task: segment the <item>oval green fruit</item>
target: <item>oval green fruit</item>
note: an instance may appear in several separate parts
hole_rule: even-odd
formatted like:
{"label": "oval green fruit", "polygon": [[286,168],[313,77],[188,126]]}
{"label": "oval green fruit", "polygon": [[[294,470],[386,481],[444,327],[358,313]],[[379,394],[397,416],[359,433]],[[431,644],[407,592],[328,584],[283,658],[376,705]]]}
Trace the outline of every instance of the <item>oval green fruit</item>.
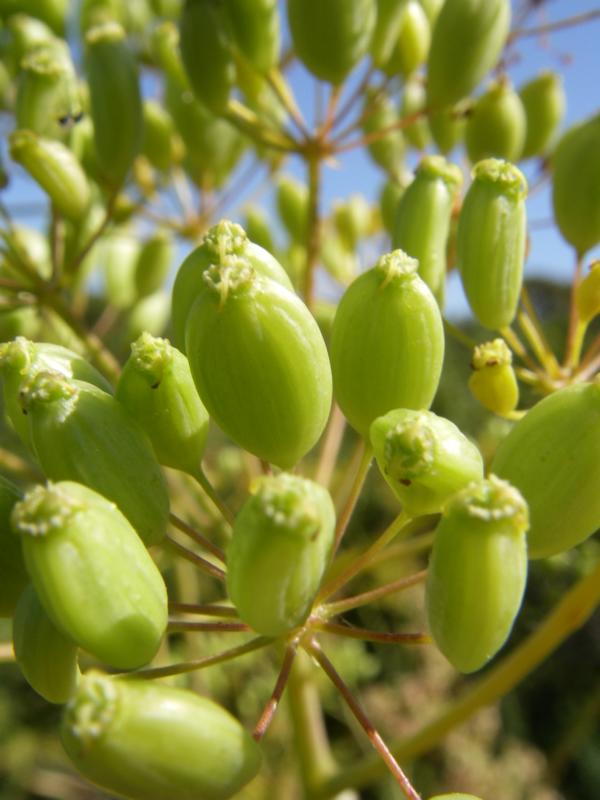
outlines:
{"label": "oval green fruit", "polygon": [[525,111],[519,95],[515,92],[507,78],[492,83],[485,92],[476,101],[468,116],[465,131],[465,143],[468,156],[472,163],[491,157],[501,158],[510,161],[516,161],[521,157],[526,133],[526,120]]}
{"label": "oval green fruit", "polygon": [[389,61],[396,45],[404,16],[404,10],[406,3],[402,0],[377,0],[377,11],[376,22],[370,46],[370,51],[374,65],[379,69],[383,69]]}
{"label": "oval green fruit", "polygon": [[516,408],[519,400],[519,388],[512,362],[512,353],[502,338],[475,347],[471,363],[472,373],[469,379],[469,389],[474,396],[484,407],[500,416],[507,416]]}
{"label": "oval green fruit", "polygon": [[406,79],[414,73],[424,62],[427,58],[431,40],[431,31],[429,22],[424,10],[418,0],[405,0],[403,6],[398,37],[390,59],[383,69],[389,75],[398,74]]}
{"label": "oval green fruit", "polygon": [[420,76],[413,76],[404,83],[400,110],[402,118],[420,114],[419,118],[402,130],[407,141],[419,150],[425,149],[430,142],[431,136],[428,122],[425,115],[426,101],[426,93],[424,84]]}
{"label": "oval green fruit", "polygon": [[526,158],[545,155],[551,146],[558,127],[565,113],[566,99],[561,76],[555,72],[545,71],[520,88],[519,93],[526,114],[526,135],[521,157]]}
{"label": "oval green fruit", "polygon": [[176,130],[174,121],[170,113],[159,102],[149,98],[143,101],[143,135],[141,151],[155,168],[165,173],[174,165],[180,161],[183,156],[184,146]]}
{"label": "oval green fruit", "polygon": [[139,253],[135,270],[135,282],[138,299],[152,294],[162,287],[173,263],[174,251],[173,240],[169,232],[157,228],[143,243]]}
{"label": "oval green fruit", "polygon": [[10,522],[10,517],[13,507],[22,497],[21,491],[1,474],[0,477],[0,617],[10,617],[14,614],[17,603],[21,594],[29,582],[29,578],[25,567],[20,540],[13,534]]}
{"label": "oval green fruit", "polygon": [[279,216],[292,241],[302,243],[306,242],[306,235],[308,219],[308,189],[304,184],[287,175],[282,175],[277,182],[276,204]]}
{"label": "oval green fruit", "polygon": [[265,73],[277,66],[280,48],[280,20],[277,0],[228,0],[225,4],[225,9],[235,43],[244,56],[258,72]]}
{"label": "oval green fruit", "polygon": [[584,324],[588,324],[595,317],[600,314],[600,260],[595,260],[590,266],[589,272],[585,275],[577,287],[576,292],[576,306],[579,318]]}
{"label": "oval green fruit", "polygon": [[400,200],[407,188],[413,180],[413,174],[405,170],[399,182],[393,179],[389,179],[381,188],[379,196],[379,201],[381,221],[385,230],[391,238],[393,232],[397,210]]}
{"label": "oval green fruit", "polygon": [[466,125],[466,114],[460,106],[455,107],[447,106],[438,111],[430,111],[429,116],[429,126],[434,142],[442,155],[447,155],[452,151],[463,141]]}
{"label": "oval green fruit", "polygon": [[400,122],[400,115],[399,111],[387,95],[383,94],[376,96],[367,91],[366,95],[364,112],[366,116],[362,126],[364,133],[368,136],[372,134],[378,136],[367,144],[369,154],[375,163],[379,165],[395,179],[399,179],[404,170],[404,156],[406,147],[402,130],[398,127],[392,128]]}

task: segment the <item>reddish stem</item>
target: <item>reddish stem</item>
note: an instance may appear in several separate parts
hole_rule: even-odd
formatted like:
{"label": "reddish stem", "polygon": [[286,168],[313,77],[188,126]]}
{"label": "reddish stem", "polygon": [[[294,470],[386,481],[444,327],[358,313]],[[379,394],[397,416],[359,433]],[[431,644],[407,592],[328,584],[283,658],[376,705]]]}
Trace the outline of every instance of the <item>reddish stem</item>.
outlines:
{"label": "reddish stem", "polygon": [[297,642],[294,642],[286,648],[284,659],[273,691],[256,725],[252,734],[253,738],[257,741],[261,740],[270,726],[286,686],[297,650]]}

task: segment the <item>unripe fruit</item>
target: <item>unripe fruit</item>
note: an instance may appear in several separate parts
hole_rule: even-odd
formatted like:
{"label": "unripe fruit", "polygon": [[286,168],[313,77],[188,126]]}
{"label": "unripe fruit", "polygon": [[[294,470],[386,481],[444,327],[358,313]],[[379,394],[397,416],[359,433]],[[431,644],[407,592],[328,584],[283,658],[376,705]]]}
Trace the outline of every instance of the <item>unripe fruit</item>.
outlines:
{"label": "unripe fruit", "polygon": [[[393,177],[397,179],[404,170],[403,162],[405,151],[405,143],[402,131],[399,127],[392,128],[400,122],[399,112],[387,95],[380,95],[376,97],[367,92],[366,96],[365,113],[368,109],[368,115],[363,124],[363,130],[366,135],[373,134],[385,131],[382,135],[367,144],[368,151],[374,162],[380,166]],[[370,110],[373,103],[375,110]]]}
{"label": "unripe fruit", "polygon": [[396,408],[428,408],[433,400],[440,377],[444,352],[443,326],[438,306],[428,287],[417,274],[418,262],[398,250],[382,257],[374,267],[358,277],[345,292],[339,304],[332,333],[331,354],[335,396],[344,414],[352,426],[364,436],[368,435],[369,428],[374,419]]}
{"label": "unripe fruit", "polygon": [[137,299],[136,272],[141,248],[137,237],[133,235],[125,229],[117,230],[111,232],[99,242],[98,251],[98,261],[100,265],[104,284],[104,292],[107,301],[118,310],[130,309]]}
{"label": "unripe fruit", "polygon": [[453,423],[428,411],[414,411],[406,409],[396,409],[373,421],[370,430],[370,439],[379,468],[384,478],[402,504],[405,512],[411,516],[439,513],[447,500],[469,483],[483,478],[483,460],[479,451]]}
{"label": "unripe fruit", "polygon": [[349,250],[353,250],[362,238],[368,235],[371,227],[372,216],[370,206],[363,196],[359,194],[352,194],[344,201],[335,201],[333,209],[333,214],[335,227],[340,237]]}
{"label": "unripe fruit", "polygon": [[492,475],[489,479],[473,483],[456,495],[446,506],[436,532],[427,577],[426,596],[428,621],[435,643],[455,668],[464,673],[472,672],[482,667],[502,646],[508,637],[522,600],[527,577],[527,553],[525,533],[528,525],[527,505],[516,488]]}
{"label": "unripe fruit", "polygon": [[246,208],[245,213],[244,227],[250,240],[270,253],[275,255],[276,247],[270,228],[268,216],[259,206],[251,205]]}
{"label": "unripe fruit", "polygon": [[[424,85],[419,76],[415,76],[406,81],[403,88],[402,98],[400,111],[402,117],[407,117],[424,112],[426,102],[426,94]],[[428,122],[426,117],[423,115],[404,129],[403,133],[406,140],[419,150],[423,150],[429,143],[431,139],[431,135]]]}
{"label": "unripe fruit", "polygon": [[283,175],[278,179],[276,199],[278,212],[284,226],[292,241],[304,243],[306,239],[308,216],[308,191],[306,186],[289,176]]}
{"label": "unripe fruit", "polygon": [[249,498],[236,518],[231,542],[228,551],[228,592],[242,619],[259,633],[268,636],[278,636],[301,624],[307,617],[329,561],[334,540],[335,514],[333,503],[326,489],[311,481],[288,474],[261,478],[254,495]]}
{"label": "unripe fruit", "polygon": [[475,347],[471,365],[473,372],[469,379],[469,389],[474,396],[484,407],[500,416],[506,416],[516,408],[519,398],[519,389],[512,363],[512,353],[502,338]]}
{"label": "unripe fruit", "polygon": [[280,47],[280,21],[277,0],[230,0],[224,5],[235,43],[244,56],[258,72],[265,73],[277,66]]}
{"label": "unripe fruit", "polygon": [[581,281],[577,287],[576,292],[576,306],[579,318],[583,323],[587,324],[595,317],[600,314],[600,261],[596,260],[590,266],[590,270]]}
{"label": "unripe fruit", "polygon": [[22,496],[20,490],[0,474],[0,617],[9,617],[14,614],[18,599],[29,580],[25,566],[20,541],[12,532],[10,521],[10,515],[15,504]]}
{"label": "unripe fruit", "polygon": [[164,172],[168,171],[174,164],[179,162],[183,156],[184,146],[175,128],[174,120],[167,110],[155,100],[145,99],[143,105],[143,137],[141,151],[155,168]]}
{"label": "unripe fruit", "polygon": [[465,131],[465,143],[468,156],[472,164],[490,156],[516,162],[521,156],[526,133],[526,117],[522,102],[508,80],[504,79],[491,84],[486,91],[476,101],[468,116]]}
{"label": "unripe fruit", "polygon": [[400,182],[390,179],[383,186],[380,192],[379,199],[381,218],[382,223],[387,233],[391,236],[393,232],[397,210],[401,198],[413,179],[413,174],[407,171],[402,176]]}
{"label": "unripe fruit", "polygon": [[370,46],[370,51],[374,66],[382,70],[389,61],[396,45],[404,16],[405,2],[396,0],[377,0],[377,11],[376,22]]}
{"label": "unripe fruit", "polygon": [[529,505],[531,525],[528,535],[529,554],[531,558],[543,558],[568,550],[584,540],[600,527],[600,495],[598,488],[600,477],[600,383],[597,379],[593,384],[578,384],[561,389],[535,405],[500,444],[491,466],[493,471],[519,488]]}
{"label": "unripe fruit", "polygon": [[565,112],[566,100],[561,76],[554,72],[543,72],[518,90],[526,114],[526,134],[521,157],[526,158],[545,155],[551,145],[555,134]]}
{"label": "unripe fruit", "polygon": [[226,800],[234,795],[255,776],[260,767],[261,754],[258,746],[235,718],[217,704],[192,692],[152,682],[115,679],[92,671],[82,678],[78,692],[66,708],[61,728],[61,738],[67,754],[85,777],[111,793],[135,800]]}
{"label": "unripe fruit", "polygon": [[390,59],[383,69],[389,75],[398,74],[406,78],[414,73],[417,68],[426,60],[429,50],[431,39],[431,31],[428,19],[418,0],[404,0],[398,36]]}
{"label": "unripe fruit", "polygon": [[172,238],[168,231],[157,229],[143,244],[139,253],[135,270],[135,284],[138,298],[144,297],[153,293],[162,287],[173,261],[174,249]]}
{"label": "unripe fruit", "polygon": [[457,258],[464,288],[470,306],[479,322],[489,329],[501,329],[511,324],[516,312],[522,283],[526,239],[526,220],[525,199],[527,191],[527,182],[521,171],[509,163],[494,159],[486,159],[473,167],[473,181],[463,201],[457,232]]}
{"label": "unripe fruit", "polygon": [[335,232],[324,237],[321,247],[321,258],[324,268],[332,277],[336,281],[345,286],[349,284],[356,276],[358,272],[358,261],[355,254],[352,249],[349,249],[347,243]]}
{"label": "unripe fruit", "polygon": [[97,493],[77,483],[63,482],[34,488],[15,507],[12,514],[13,529],[21,536],[25,560],[33,585],[46,612],[52,621],[65,635],[98,658],[117,668],[128,669],[139,667],[151,660],[157,651],[167,624],[167,593],[162,577],[148,552],[130,524],[116,506]]}
{"label": "unripe fruit", "polygon": [[431,131],[432,137],[437,147],[443,155],[447,155],[459,144],[463,141],[466,125],[466,117],[463,108],[449,106],[438,111],[430,111],[429,118],[429,127]]}

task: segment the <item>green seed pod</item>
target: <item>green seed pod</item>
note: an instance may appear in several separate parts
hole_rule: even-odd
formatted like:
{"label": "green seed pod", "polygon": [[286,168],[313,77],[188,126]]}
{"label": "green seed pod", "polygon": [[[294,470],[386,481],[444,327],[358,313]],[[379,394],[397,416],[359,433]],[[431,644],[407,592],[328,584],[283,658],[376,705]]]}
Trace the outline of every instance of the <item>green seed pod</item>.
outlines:
{"label": "green seed pod", "polygon": [[536,156],[544,156],[551,146],[559,125],[565,114],[566,98],[563,86],[562,77],[556,72],[543,72],[520,89],[519,94],[526,114],[526,134],[521,157],[525,159]]}
{"label": "green seed pod", "polygon": [[187,359],[165,339],[155,338],[145,332],[131,346],[131,354],[122,371],[116,391],[116,397],[137,420],[150,438],[157,458],[161,464],[193,474],[197,474],[208,433],[208,414],[197,394]]}
{"label": "green seed pod", "polygon": [[167,110],[157,102],[151,99],[145,99],[143,105],[143,137],[141,151],[155,168],[162,172],[166,172],[183,157],[184,146],[175,128],[174,120]]}
{"label": "green seed pod", "polygon": [[85,175],[80,165],[70,150],[60,142],[39,137],[29,130],[16,130],[9,136],[10,152],[12,159],[22,165],[47,194],[60,213],[72,220],[80,220],[87,211],[90,200],[90,189]]}
{"label": "green seed pod", "polygon": [[352,70],[367,53],[375,26],[377,11],[375,0],[329,0],[325,3],[320,0],[288,0],[288,18],[294,50],[307,69],[321,80],[340,85]]}
{"label": "green seed pod", "polygon": [[446,251],[452,210],[455,198],[462,184],[462,173],[457,166],[448,162],[441,156],[427,156],[421,162],[415,173],[415,178],[404,193],[398,205],[392,237],[392,246],[403,250],[419,262],[418,273],[437,298],[442,293],[446,274]]}
{"label": "green seed pod", "polygon": [[432,27],[437,19],[445,0],[418,0],[423,8]]}
{"label": "green seed pod", "polygon": [[214,113],[219,115],[226,109],[235,78],[235,66],[231,49],[231,42],[227,29],[227,20],[221,7],[212,0],[186,0],[179,25],[181,57],[192,88],[198,100]]}
{"label": "green seed pod", "polygon": [[0,618],[9,617],[14,614],[18,599],[29,581],[23,558],[20,540],[12,532],[10,521],[10,515],[15,504],[22,496],[20,490],[0,474]]}
{"label": "green seed pod", "polygon": [[250,258],[234,255],[223,255],[202,274],[203,285],[187,318],[186,331],[186,351],[198,392],[213,420],[239,445],[265,460],[286,469],[291,467],[311,449],[320,437],[329,415],[331,403],[331,373],[326,347],[316,322],[305,305],[293,292],[258,272]]}
{"label": "green seed pod", "polygon": [[483,459],[478,449],[452,422],[429,411],[416,411],[405,409],[396,409],[374,420],[370,429],[370,439],[378,466],[384,478],[402,504],[405,512],[412,516],[440,513],[447,500],[469,483],[483,478]]}
{"label": "green seed pod", "polygon": [[521,99],[507,79],[502,79],[491,84],[483,95],[479,97],[468,116],[465,131],[465,144],[469,159],[473,163],[489,157],[495,157],[515,161],[521,157],[526,133],[526,117]]}
{"label": "green seed pod", "polygon": [[427,58],[431,40],[431,31],[428,19],[418,0],[405,0],[398,37],[390,60],[385,66],[384,71],[390,75],[398,74],[406,78],[415,72]]}
{"label": "green seed pod", "polygon": [[95,143],[93,120],[89,116],[85,116],[77,124],[71,128],[69,132],[68,145],[77,160],[83,168],[86,174],[96,182],[100,182],[102,173],[98,160]]}
{"label": "green seed pod", "polygon": [[585,324],[589,323],[593,318],[600,314],[600,260],[596,260],[590,266],[590,270],[577,287],[576,292],[576,305],[579,318]]}
{"label": "green seed pod", "polygon": [[[400,111],[402,117],[406,117],[423,112],[426,104],[426,93],[424,85],[420,78],[413,76],[404,84]],[[430,142],[431,136],[428,122],[425,116],[421,117],[402,130],[406,140],[416,148],[422,150],[426,148]]]}
{"label": "green seed pod", "polygon": [[307,257],[306,245],[292,242],[281,255],[281,259],[282,263],[294,289],[300,291],[303,284],[306,269]]}
{"label": "green seed pod", "polygon": [[[368,143],[367,147],[371,158],[394,178],[398,180],[404,170],[405,141],[401,130],[397,128],[388,131],[375,140]],[[375,98],[367,91],[365,106],[365,111],[375,104],[374,109],[366,118],[363,124],[363,130],[366,135],[375,134],[399,123],[400,115],[398,110],[386,95]]]}
{"label": "green seed pod", "polygon": [[555,219],[563,237],[582,255],[600,242],[600,114],[572,128],[562,137],[552,157],[553,177],[553,202]]}
{"label": "green seed pod", "polygon": [[112,794],[136,800],[225,800],[237,794],[258,772],[261,762],[260,748],[235,718],[217,704],[192,692],[152,682],[114,679],[96,672],[90,672],[83,677],[76,695],[67,706],[61,728],[61,739],[68,756],[85,777]]}
{"label": "green seed pod", "polygon": [[225,5],[227,16],[236,45],[255,70],[261,73],[265,73],[277,66],[280,48],[280,21],[277,0],[229,0]]}
{"label": "green seed pod", "polygon": [[22,403],[29,417],[31,439],[38,459],[46,475],[52,480],[74,480],[82,483],[114,502],[128,519],[146,545],[156,544],[164,537],[169,511],[169,501],[165,482],[146,435],[121,404],[110,395],[88,383],[69,379],[55,372],[38,372],[22,390]]}
{"label": "green seed pod", "polygon": [[600,527],[600,495],[598,491],[598,482],[600,478],[600,381],[589,384],[578,384],[561,389],[536,404],[500,444],[492,463],[492,470],[518,487],[530,506],[531,525],[528,537],[529,554],[531,558],[544,558],[567,550],[583,541]]}
{"label": "green seed pod", "polygon": [[463,141],[466,125],[466,117],[461,108],[446,107],[438,111],[430,112],[429,119],[429,127],[434,141],[439,150],[442,154],[447,156],[458,145]]}
{"label": "green seed pod", "polygon": [[339,304],[332,333],[331,354],[335,397],[350,424],[366,438],[374,419],[396,408],[421,409],[430,407],[438,386],[444,354],[444,337],[442,320],[438,306],[428,287],[417,274],[418,261],[397,250],[380,258],[375,267],[360,275],[345,292]]}
{"label": "green seed pod", "polygon": [[353,281],[358,272],[359,265],[355,254],[352,249],[348,249],[347,243],[335,232],[324,237],[321,248],[321,257],[323,265],[327,272],[339,283],[346,286]]}
{"label": "green seed pod", "polygon": [[49,702],[59,704],[66,703],[76,690],[79,673],[77,658],[78,646],[57,628],[47,615],[32,585],[29,585],[19,599],[13,622],[13,643],[16,660],[27,681],[36,692]]}
{"label": "green seed pod", "polygon": [[500,416],[507,416],[516,408],[519,400],[519,389],[515,373],[512,364],[512,353],[502,338],[475,347],[471,364],[473,372],[469,380],[469,388],[474,397],[487,409]]}
{"label": "green seed pod", "polygon": [[167,625],[167,591],[161,575],[148,552],[128,521],[114,505],[97,493],[79,484],[66,481],[33,488],[15,507],[12,514],[13,529],[21,536],[25,561],[33,584],[46,613],[62,633],[104,662],[121,669],[137,668],[150,661],[156,653]]}
{"label": "green seed pod", "polygon": [[140,250],[135,271],[135,283],[138,297],[143,297],[153,293],[162,287],[173,261],[174,251],[172,236],[165,230],[156,230],[143,244]]}
{"label": "green seed pod", "polygon": [[288,474],[261,478],[255,492],[243,506],[235,521],[232,538],[228,550],[228,592],[242,619],[256,631],[267,636],[278,636],[303,623],[307,617],[330,559],[334,540],[335,522],[335,510],[330,496],[326,489],[312,481]]}
{"label": "green seed pod", "polygon": [[245,212],[244,228],[249,239],[273,255],[276,251],[276,247],[272,235],[268,218],[264,211],[258,206],[253,205],[246,207]]}
{"label": "green seed pod", "polygon": [[283,175],[278,179],[276,197],[277,209],[281,220],[292,241],[302,243],[306,242],[306,235],[308,216],[308,189],[304,184],[287,175]]}
{"label": "green seed pod", "polygon": [[60,36],[63,36],[65,32],[65,21],[69,5],[68,0],[3,0],[0,13],[7,16],[16,14],[23,15],[29,15],[45,24],[55,33]]}
{"label": "green seed pod", "polygon": [[210,229],[199,246],[184,261],[178,271],[173,288],[172,299],[172,320],[174,344],[180,350],[185,350],[185,328],[189,313],[200,291],[204,287],[203,273],[213,264],[219,264],[223,259],[232,260],[238,258],[248,263],[258,274],[276,281],[291,290],[292,285],[284,269],[270,253],[251,241],[241,226],[223,219]]}
{"label": "green seed pod", "polygon": [[134,57],[128,46],[123,28],[116,23],[107,23],[90,29],[86,36],[86,69],[90,95],[90,105],[94,128],[97,157],[104,178],[114,189],[124,182],[141,147],[143,130],[143,115],[138,73]]}
{"label": "green seed pod", "polygon": [[455,668],[465,674],[478,670],[502,647],[508,637],[521,604],[527,578],[527,558],[526,533],[528,525],[527,505],[516,488],[492,475],[489,479],[472,483],[448,502],[436,531],[428,572],[426,590],[427,615],[431,632],[437,646]]}
{"label": "green seed pod", "polygon": [[370,50],[374,66],[383,70],[390,60],[397,42],[402,24],[406,4],[405,0],[377,0],[377,17],[371,41]]}
{"label": "green seed pod", "polygon": [[382,223],[387,233],[391,236],[393,232],[397,210],[401,198],[413,179],[412,173],[405,171],[403,174],[400,182],[393,180],[388,180],[381,189],[379,199],[381,218]]}
{"label": "green seed pod", "polygon": [[336,230],[346,246],[350,250],[354,250],[361,239],[370,233],[372,216],[370,206],[364,197],[359,194],[352,194],[346,201],[334,203],[333,212],[333,217]]}
{"label": "green seed pod", "polygon": [[41,278],[46,281],[51,278],[52,270],[50,248],[48,238],[36,229],[18,225],[0,232],[0,237],[4,246],[0,254],[0,273],[4,276],[18,281],[24,286],[35,288],[35,280],[28,271],[23,269],[23,262]]}
{"label": "green seed pod", "polygon": [[169,320],[171,301],[170,294],[163,289],[143,298],[135,304],[128,314],[126,323],[124,344],[138,338],[142,333],[147,332],[154,336],[161,336],[166,330]]}
{"label": "green seed pod", "polygon": [[427,88],[428,104],[433,110],[455,103],[470,94],[496,63],[505,44],[510,25],[511,9],[509,0],[446,0],[437,18],[433,33],[427,68],[428,84]]}
{"label": "green seed pod", "polygon": [[510,163],[494,159],[487,159],[477,164],[472,171],[473,181],[464,199],[459,219],[457,235],[457,257],[463,285],[470,306],[479,322],[486,328],[501,329],[509,325],[515,316],[522,282],[526,240],[526,217],[525,202],[527,183],[523,173]]}
{"label": "green seed pod", "polygon": [[117,230],[109,234],[100,244],[98,255],[98,261],[102,270],[105,296],[109,303],[117,309],[122,310],[130,308],[135,302],[137,298],[136,276],[141,248],[137,239],[125,230]]}
{"label": "green seed pod", "polygon": [[3,60],[12,75],[16,75],[25,56],[35,49],[49,43],[55,43],[56,39],[50,27],[43,22],[25,13],[14,13],[6,20],[6,44],[3,48]]}
{"label": "green seed pod", "polygon": [[126,15],[125,0],[82,0],[81,7],[79,13],[79,26],[82,38],[85,38],[85,34],[94,27],[110,23],[116,23],[125,27]]}

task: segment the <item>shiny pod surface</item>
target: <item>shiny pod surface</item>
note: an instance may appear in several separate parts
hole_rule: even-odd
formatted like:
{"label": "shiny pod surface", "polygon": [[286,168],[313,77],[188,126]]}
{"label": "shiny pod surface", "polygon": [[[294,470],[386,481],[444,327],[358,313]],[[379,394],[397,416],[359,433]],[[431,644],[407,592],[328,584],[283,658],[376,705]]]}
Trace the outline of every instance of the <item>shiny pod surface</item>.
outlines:
{"label": "shiny pod surface", "polygon": [[75,765],[88,779],[117,796],[137,800],[225,800],[234,795],[257,774],[261,764],[261,753],[258,746],[235,718],[217,704],[192,692],[151,682],[113,679],[98,673],[89,673],[82,678],[78,692],[66,708],[61,728],[61,738],[66,751]]}
{"label": "shiny pod surface", "polygon": [[23,558],[21,544],[19,538],[13,534],[10,522],[10,515],[15,504],[22,496],[21,491],[0,474],[0,617],[9,617],[13,615],[20,596],[29,581]]}
{"label": "shiny pod surface", "polygon": [[465,131],[465,145],[471,164],[489,157],[494,157],[516,162],[521,157],[526,133],[526,119],[525,110],[519,96],[514,90],[507,79],[502,79],[491,84],[475,103],[468,116]]}
{"label": "shiny pod surface", "polygon": [[468,381],[469,388],[474,397],[487,409],[501,416],[506,416],[516,408],[519,400],[519,388],[512,362],[512,353],[502,338],[475,347],[471,363],[472,373]]}

